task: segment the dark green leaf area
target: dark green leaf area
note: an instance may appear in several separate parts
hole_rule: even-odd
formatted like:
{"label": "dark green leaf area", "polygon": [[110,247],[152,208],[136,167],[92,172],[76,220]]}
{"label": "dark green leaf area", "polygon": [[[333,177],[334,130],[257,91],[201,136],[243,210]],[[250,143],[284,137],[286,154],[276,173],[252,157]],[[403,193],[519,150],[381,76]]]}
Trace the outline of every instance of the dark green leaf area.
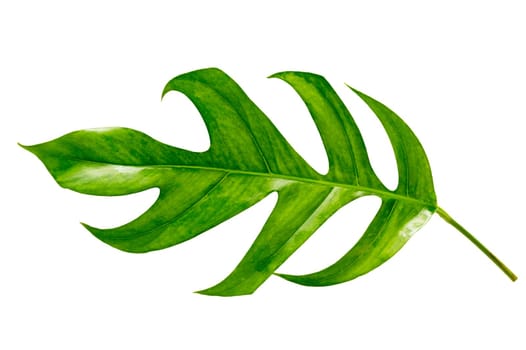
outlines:
{"label": "dark green leaf area", "polygon": [[109,229],[100,229],[85,225],[97,238],[121,250],[132,252],[145,252],[166,248],[190,239],[247,209],[273,192],[278,192],[277,204],[251,247],[232,273],[217,285],[200,292],[204,294],[228,296],[253,293],[285,261],[333,214],[345,205],[362,196],[373,195],[381,198],[382,205],[361,239],[342,257],[335,257],[335,263],[323,270],[302,276],[279,275],[287,280],[306,285],[320,286],[345,282],[371,271],[393,256],[428,219],[437,208],[430,167],[422,146],[407,125],[393,112],[381,103],[362,93],[354,90],[380,120],[392,144],[398,168],[399,182],[396,190],[390,191],[381,182],[372,169],[361,134],[350,113],[328,82],[322,76],[301,72],[283,72],[272,76],[289,84],[305,103],[320,133],[329,161],[329,172],[324,175],[317,173],[295,151],[266,116],[231,78],[218,69],[204,69],[177,76],[166,85],[162,95],[175,90],[187,96],[198,109],[208,129],[212,146],[205,152],[193,152],[163,144],[140,132],[125,128],[111,128],[76,131],[49,142],[25,148],[38,156],[58,183],[63,187],[82,193],[106,196],[124,195],[152,188],[159,188],[159,196],[153,205],[138,218],[122,226]]}

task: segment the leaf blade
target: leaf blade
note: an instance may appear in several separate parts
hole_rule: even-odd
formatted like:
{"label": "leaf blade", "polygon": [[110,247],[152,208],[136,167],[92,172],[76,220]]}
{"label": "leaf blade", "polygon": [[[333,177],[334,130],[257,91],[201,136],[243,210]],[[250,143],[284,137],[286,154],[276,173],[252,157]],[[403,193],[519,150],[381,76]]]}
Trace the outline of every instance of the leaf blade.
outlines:
{"label": "leaf blade", "polygon": [[255,204],[272,192],[278,192],[278,202],[251,248],[230,275],[217,285],[200,292],[215,295],[236,295],[252,293],[333,214],[350,201],[365,195],[375,195],[382,199],[381,207],[362,237],[346,254],[326,269],[303,276],[280,275],[290,281],[308,285],[327,285],[344,282],[369,272],[391,258],[428,219],[438,209],[429,162],[421,143],[403,120],[385,105],[351,87],[381,121],[393,147],[399,173],[399,183],[394,191],[388,190],[378,179],[371,166],[360,132],[348,110],[327,81],[321,76],[304,72],[283,72],[272,75],[290,84],[306,105],[322,137],[330,164],[328,174],[320,175],[303,160],[265,115],[233,80],[221,70],[210,68],[187,73],[173,79],[164,87],[163,96],[170,91],[182,92],[193,102],[203,117],[211,139],[210,149],[204,152],[192,152],[164,144],[138,131],[126,128],[113,128],[77,131],[43,144],[23,147],[40,158],[60,186],[84,193],[109,196],[133,193],[154,187],[159,188],[159,196],[152,206],[135,220],[116,228],[100,229],[84,225],[99,239],[119,249],[131,252],[144,252],[166,248],[195,237]]}

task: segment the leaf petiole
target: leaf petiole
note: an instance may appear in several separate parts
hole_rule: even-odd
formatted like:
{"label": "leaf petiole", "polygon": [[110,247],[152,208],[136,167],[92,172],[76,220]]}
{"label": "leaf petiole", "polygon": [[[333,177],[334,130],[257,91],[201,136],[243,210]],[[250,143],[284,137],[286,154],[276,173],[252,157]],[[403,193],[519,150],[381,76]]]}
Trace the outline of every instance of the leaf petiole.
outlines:
{"label": "leaf petiole", "polygon": [[442,208],[438,207],[436,212],[444,220],[455,228],[460,232],[477,247],[494,263],[513,281],[517,281],[517,276],[502,262],[466,229],[456,221],[446,212]]}

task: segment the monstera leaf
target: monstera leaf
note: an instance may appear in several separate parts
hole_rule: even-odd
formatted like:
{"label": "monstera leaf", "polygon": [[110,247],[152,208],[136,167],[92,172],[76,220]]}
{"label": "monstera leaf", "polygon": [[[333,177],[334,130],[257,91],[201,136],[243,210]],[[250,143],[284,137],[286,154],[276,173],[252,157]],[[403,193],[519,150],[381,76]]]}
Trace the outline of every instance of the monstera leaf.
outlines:
{"label": "monstera leaf", "polygon": [[305,275],[279,275],[287,280],[304,285],[318,286],[331,285],[351,280],[372,270],[391,258],[428,219],[436,212],[462,232],[513,279],[514,275],[465,230],[438,207],[429,164],[421,144],[407,125],[393,112],[381,103],[358,91],[352,89],[372,110],[380,120],[393,146],[399,176],[398,187],[393,191],[386,188],[373,171],[360,133],[352,117],[329,83],[322,76],[300,72],[285,72],[272,75],[290,84],[304,101],[318,128],[328,156],[330,170],[324,176],[316,172],[301,158],[264,114],[229,76],[217,69],[204,69],[181,75],[168,82],[163,92],[179,91],[190,99],[202,115],[210,135],[211,145],[207,152],[193,152],[163,144],[138,131],[125,128],[111,128],[77,131],[43,144],[24,147],[40,158],[60,186],[82,193],[105,196],[127,195],[155,187],[161,190],[156,202],[140,217],[120,227],[109,229],[100,229],[85,225],[90,232],[105,243],[124,251],[139,253],[167,248],[193,238],[253,205],[274,191],[278,193],[277,203],[257,238],[233,272],[217,285],[200,292],[204,294],[227,296],[252,293],[335,212],[350,202],[363,196],[378,195],[382,203],[376,215],[357,244],[330,267]]}

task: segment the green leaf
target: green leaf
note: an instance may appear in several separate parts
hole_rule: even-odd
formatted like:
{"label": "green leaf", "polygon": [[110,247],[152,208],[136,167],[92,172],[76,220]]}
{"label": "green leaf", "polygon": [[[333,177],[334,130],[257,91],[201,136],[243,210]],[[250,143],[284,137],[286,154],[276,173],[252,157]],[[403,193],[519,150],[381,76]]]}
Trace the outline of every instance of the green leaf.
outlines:
{"label": "green leaf", "polygon": [[[225,296],[251,294],[332,215],[348,203],[363,196],[374,195],[382,200],[381,207],[361,238],[343,257],[323,270],[300,276],[279,275],[289,281],[312,286],[330,285],[351,280],[372,270],[391,258],[428,219],[436,212],[468,237],[474,238],[437,205],[429,163],[421,144],[407,125],[385,105],[356,90],[352,89],[371,109],[381,122],[392,144],[397,164],[399,179],[397,188],[391,192],[382,184],[372,169],[361,134],[351,115],[328,82],[322,76],[301,72],[283,72],[272,76],[289,84],[304,101],[319,131],[328,156],[330,170],[324,175],[317,173],[298,154],[263,113],[231,78],[218,69],[203,69],[178,76],[168,83],[163,92],[177,91],[186,95],[198,109],[208,129],[211,145],[207,152],[193,152],[163,144],[138,131],[125,128],[111,128],[76,131],[49,142],[31,146],[22,146],[40,158],[60,186],[82,193],[106,196],[126,195],[155,187],[161,190],[156,202],[140,217],[120,227],[109,229],[101,229],[85,225],[90,232],[105,243],[125,251],[139,253],[167,248],[190,239],[236,215],[274,192],[279,193],[276,205],[255,241],[233,272],[218,284],[199,293]],[[512,278],[517,278],[491,254],[491,259]]]}

